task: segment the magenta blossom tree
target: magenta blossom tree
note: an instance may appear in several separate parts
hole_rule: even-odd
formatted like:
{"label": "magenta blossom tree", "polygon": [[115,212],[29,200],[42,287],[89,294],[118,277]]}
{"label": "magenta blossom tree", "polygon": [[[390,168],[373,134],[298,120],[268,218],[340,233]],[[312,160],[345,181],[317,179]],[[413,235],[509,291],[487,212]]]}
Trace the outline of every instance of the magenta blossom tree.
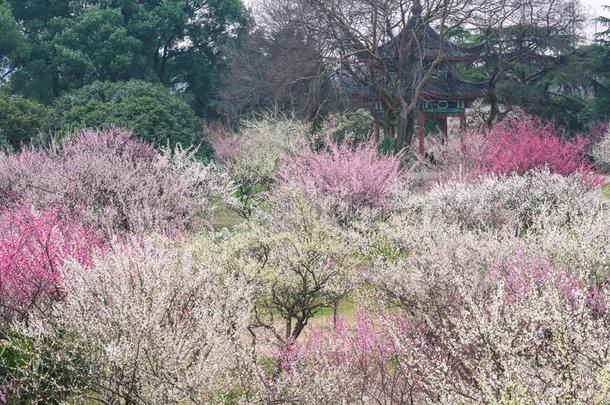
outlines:
{"label": "magenta blossom tree", "polygon": [[60,266],[67,260],[75,260],[85,266],[90,265],[92,252],[102,246],[95,233],[70,219],[62,216],[57,208],[39,212],[27,207],[15,210],[1,212],[0,217],[0,331],[8,321],[25,319],[30,311],[46,311],[50,302],[61,298],[64,293],[61,286]]}
{"label": "magenta blossom tree", "polygon": [[563,175],[569,175],[576,172],[590,173],[593,168],[587,157],[587,140],[581,136],[570,140],[564,138],[560,130],[555,127],[550,123],[545,123],[536,118],[518,118],[505,123],[498,123],[484,136],[482,146],[472,150],[471,157],[480,165],[484,172],[498,174],[508,174],[513,173],[522,174],[535,169],[548,168],[551,172]]}

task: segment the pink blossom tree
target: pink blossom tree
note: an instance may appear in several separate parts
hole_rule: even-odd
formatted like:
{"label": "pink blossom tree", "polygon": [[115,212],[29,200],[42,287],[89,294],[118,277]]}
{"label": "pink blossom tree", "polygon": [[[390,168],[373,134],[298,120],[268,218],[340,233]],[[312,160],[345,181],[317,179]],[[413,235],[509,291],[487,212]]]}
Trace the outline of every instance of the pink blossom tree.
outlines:
{"label": "pink blossom tree", "polygon": [[92,251],[101,245],[94,232],[61,215],[61,210],[54,208],[44,212],[39,212],[27,207],[23,207],[13,211],[4,211],[0,216],[0,327],[9,321],[26,319],[30,311],[43,312],[48,310],[48,302],[62,298],[63,294],[60,266],[67,260],[75,260],[85,266],[90,264]]}
{"label": "pink blossom tree", "polygon": [[177,149],[158,152],[150,145],[132,137],[130,132],[117,128],[112,128],[104,131],[85,130],[65,141],[46,150],[28,150],[16,155],[0,157],[0,206],[13,207],[28,204],[42,209],[58,206],[75,216],[108,232],[122,231],[141,233],[149,231],[166,232],[184,231],[208,219],[213,209],[212,199],[217,198],[229,198],[232,183],[216,166],[204,164],[196,159],[193,151]]}
{"label": "pink blossom tree", "polygon": [[502,174],[516,173],[523,174],[534,169],[541,169],[547,167],[551,172],[563,175],[567,175],[577,172],[591,172],[593,167],[588,160],[586,151],[587,143],[586,139],[582,137],[577,137],[572,140],[564,139],[560,131],[550,123],[545,123],[536,118],[521,118],[512,120],[506,123],[497,123],[485,136],[482,146],[471,151],[471,156],[487,173]]}
{"label": "pink blossom tree", "polygon": [[315,150],[305,147],[302,152],[287,161],[286,165],[278,177],[279,183],[285,185],[295,185],[302,188],[328,205],[329,212],[333,212],[340,220],[344,221],[364,210],[387,210],[393,208],[395,195],[403,183],[405,176],[400,167],[400,155],[379,155],[376,145],[369,143],[352,148],[346,143],[341,144],[332,142],[327,149]]}
{"label": "pink blossom tree", "polygon": [[263,375],[267,389],[267,400],[276,401],[293,400],[300,403],[310,404],[323,403],[370,403],[377,400],[383,403],[412,403],[416,396],[418,378],[415,371],[395,360],[400,356],[407,354],[392,336],[391,328],[399,326],[394,320],[386,317],[375,317],[368,314],[359,313],[353,325],[340,318],[330,330],[313,330],[302,343],[293,341],[278,351],[276,359],[278,366],[274,373]]}

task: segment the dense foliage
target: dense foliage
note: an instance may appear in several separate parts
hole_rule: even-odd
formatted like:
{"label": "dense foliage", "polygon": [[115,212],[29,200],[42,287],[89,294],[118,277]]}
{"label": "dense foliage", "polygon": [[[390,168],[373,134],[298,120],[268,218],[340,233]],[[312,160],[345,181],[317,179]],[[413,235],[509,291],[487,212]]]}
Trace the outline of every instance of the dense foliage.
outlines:
{"label": "dense foliage", "polygon": [[[607,17],[595,42],[583,46],[578,37],[582,14],[574,1],[534,2],[508,1],[432,0],[410,5],[401,0],[261,0],[255,25],[242,0],[0,0],[0,404],[79,403],[130,404],[465,404],[610,403],[610,189],[604,178],[610,168],[610,43]],[[425,137],[426,157],[411,152],[419,95],[425,82],[449,74],[487,83],[486,97],[468,108],[469,130],[450,130],[447,137]],[[379,44],[397,35],[414,14],[440,31],[440,35],[481,51],[477,61],[460,61],[446,70],[442,60],[418,59],[419,41],[401,41],[396,66],[380,54]],[[361,97],[341,97],[355,85]],[[436,124],[432,119],[422,124],[430,131]]]}
{"label": "dense foliage", "polygon": [[54,118],[56,127],[65,132],[89,127],[103,129],[117,125],[130,130],[138,137],[159,147],[174,147],[178,144],[186,148],[197,145],[200,156],[210,156],[212,152],[209,144],[203,139],[201,125],[187,104],[162,86],[141,81],[130,81],[128,82],[97,82],[79,89],[60,98],[54,105]]}
{"label": "dense foliage", "polygon": [[[298,131],[298,122],[268,119],[251,123],[242,130],[216,139],[222,160],[207,166],[180,149],[160,152],[123,130],[85,131],[45,151],[28,150],[2,157],[0,233],[0,302],[2,309],[0,356],[3,401],[47,402],[104,400],[137,403],[327,403],[421,403],[606,402],[608,390],[610,232],[605,218],[610,214],[610,203],[591,179],[590,166],[580,167],[580,143],[563,144],[551,127],[525,119],[472,136],[482,142],[502,143],[512,170],[491,170],[466,149],[434,167],[417,167],[406,177],[398,157],[379,155],[371,145],[350,146]],[[245,214],[223,226],[214,207],[240,207],[234,192],[244,178],[230,168],[240,159],[245,167],[256,167],[257,153],[243,154],[243,149],[265,152],[257,127],[277,146],[265,189]],[[604,139],[591,149],[603,161]],[[521,138],[530,136],[532,150],[522,147]],[[217,229],[193,226],[203,221]],[[454,173],[462,163],[463,176]]]}
{"label": "dense foliage", "polygon": [[[210,97],[214,92],[223,62],[223,46],[238,37],[247,24],[247,13],[241,1],[237,0],[124,1],[118,2],[96,1],[83,2],[2,0],[3,26],[14,33],[16,25],[21,28],[21,35],[6,37],[10,43],[9,52],[1,54],[12,73],[8,79],[10,87],[20,94],[48,102],[68,91],[98,81],[115,81],[137,79],[156,81],[169,86],[182,84],[197,113],[206,113]],[[17,52],[17,46],[27,47],[29,52]]]}
{"label": "dense foliage", "polygon": [[23,147],[38,139],[43,140],[47,132],[51,130],[50,115],[50,111],[44,106],[34,101],[18,96],[9,96],[0,90],[0,148],[11,150],[18,150]]}

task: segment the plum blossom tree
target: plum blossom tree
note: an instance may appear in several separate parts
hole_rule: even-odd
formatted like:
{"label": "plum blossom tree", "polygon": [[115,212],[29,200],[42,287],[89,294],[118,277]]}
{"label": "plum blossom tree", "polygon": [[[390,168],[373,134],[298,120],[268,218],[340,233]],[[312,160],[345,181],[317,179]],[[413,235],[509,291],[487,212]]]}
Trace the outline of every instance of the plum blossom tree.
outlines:
{"label": "plum blossom tree", "polygon": [[93,250],[100,247],[100,241],[92,230],[80,225],[71,218],[67,218],[56,208],[40,212],[26,206],[12,211],[3,211],[0,215],[0,333],[4,333],[7,325],[12,321],[26,320],[33,313],[45,313],[49,311],[50,302],[63,299],[66,293],[60,266],[67,260],[74,260],[81,263],[84,272],[91,264],[91,255]]}
{"label": "plum blossom tree", "polygon": [[548,167],[551,172],[567,175],[577,172],[589,172],[593,168],[588,160],[586,152],[587,142],[585,138],[578,137],[573,140],[562,139],[561,132],[550,123],[544,124],[541,120],[533,118],[511,120],[507,123],[496,123],[492,129],[486,134],[481,148],[471,155],[487,173],[503,174],[514,173],[522,174],[533,169]]}
{"label": "plum blossom tree", "polygon": [[[283,338],[277,332],[275,336],[282,340],[297,339],[311,318],[323,308],[332,308],[349,292],[348,273],[351,261],[351,253],[342,231],[305,197],[303,191],[296,189],[280,189],[270,198],[268,211],[258,212],[235,236],[232,245],[231,261],[238,259],[246,261],[238,265],[252,273],[257,286],[257,299],[264,315],[279,314],[285,323],[285,334]],[[273,326],[273,322],[258,317],[263,326]]]}
{"label": "plum blossom tree", "polygon": [[150,145],[136,139],[127,131],[115,127],[104,131],[86,130],[65,141],[46,150],[27,150],[21,153],[0,158],[0,205],[7,207],[29,204],[42,208],[58,205],[88,223],[102,228],[108,232],[123,231],[140,233],[151,230],[162,232],[182,231],[193,227],[209,218],[214,197],[229,198],[232,183],[217,167],[199,162],[191,151],[178,148],[159,153]]}
{"label": "plum blossom tree", "polygon": [[404,351],[393,337],[391,332],[395,320],[359,313],[353,326],[341,319],[327,331],[317,329],[313,331],[301,342],[295,341],[278,351],[276,358],[279,368],[265,376],[267,390],[261,394],[268,401],[292,401],[307,404],[313,404],[325,402],[340,403],[371,403],[378,402],[412,404],[417,384],[416,372],[396,361],[397,356],[404,355]]}
{"label": "plum blossom tree", "polygon": [[50,321],[37,322],[23,332],[29,336],[46,336],[50,339],[61,339],[60,331],[68,331],[78,343],[79,349],[95,367],[94,384],[89,393],[89,399],[112,402],[117,400],[137,404],[162,403],[208,403],[240,396],[240,379],[253,376],[250,360],[251,337],[248,328],[252,321],[252,286],[248,279],[226,271],[217,262],[218,253],[211,243],[172,242],[156,237],[147,237],[110,245],[108,254],[95,257],[89,269],[73,261],[62,272],[65,288],[69,293],[54,309]]}
{"label": "plum blossom tree", "polygon": [[212,131],[211,140],[217,155],[235,184],[236,188],[234,194],[240,202],[232,207],[243,217],[248,218],[263,199],[264,194],[270,191],[275,182],[275,176],[290,156],[295,154],[301,149],[310,130],[307,124],[296,120],[264,114],[261,118],[243,123],[237,134],[231,131],[221,130]]}
{"label": "plum blossom tree", "polygon": [[362,144],[353,148],[346,143],[331,142],[327,149],[315,150],[307,148],[289,160],[278,176],[280,184],[299,186],[326,205],[329,211],[343,223],[362,212],[373,211],[387,211],[393,207],[396,194],[403,183],[405,176],[400,167],[400,155],[379,155],[376,145],[370,143]]}

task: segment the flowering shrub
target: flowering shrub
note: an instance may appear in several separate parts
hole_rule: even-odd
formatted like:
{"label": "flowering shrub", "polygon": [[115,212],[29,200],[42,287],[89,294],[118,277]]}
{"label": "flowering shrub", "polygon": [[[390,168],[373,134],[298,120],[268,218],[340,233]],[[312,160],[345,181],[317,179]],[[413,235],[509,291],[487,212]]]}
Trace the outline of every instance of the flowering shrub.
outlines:
{"label": "flowering shrub", "polygon": [[398,355],[406,354],[393,338],[389,319],[378,319],[362,314],[358,314],[353,328],[340,318],[331,331],[314,330],[303,342],[291,342],[280,350],[277,356],[278,367],[274,373],[267,376],[265,398],[268,402],[292,402],[308,404],[331,403],[412,403],[413,394],[417,387],[417,376],[411,368],[397,361]]}
{"label": "flowering shrub", "polygon": [[317,151],[310,149],[305,149],[299,154],[290,159],[277,178],[283,184],[300,186],[310,194],[322,200],[333,214],[342,221],[356,215],[361,211],[372,210],[387,210],[393,207],[395,194],[403,183],[404,176],[400,168],[400,155],[380,156],[375,145],[371,143],[358,146],[353,148],[346,144],[331,143],[328,148]]}
{"label": "flowering shrub", "polygon": [[269,202],[269,211],[257,212],[248,224],[243,225],[233,239],[231,248],[224,248],[231,251],[231,261],[242,260],[231,266],[243,272],[252,272],[254,281],[257,287],[256,294],[261,310],[268,315],[279,314],[285,322],[285,338],[297,339],[310,319],[323,308],[332,308],[348,293],[349,287],[347,274],[351,263],[351,251],[347,245],[345,235],[317,207],[313,206],[300,190],[288,189],[280,189],[272,195]]}
{"label": "flowering shrub", "polygon": [[51,336],[32,331],[10,330],[0,342],[0,403],[83,403],[87,403],[87,397],[96,383],[97,367],[87,358],[88,354],[69,333],[59,333],[55,336]]}
{"label": "flowering shrub", "polygon": [[[610,342],[607,331],[610,318],[605,306],[599,304],[609,299],[606,287],[601,290],[551,267],[518,264],[510,267],[490,285],[473,285],[473,281],[464,277],[457,278],[452,288],[453,304],[442,319],[426,318],[425,332],[433,334],[434,339],[428,342],[428,359],[422,360],[422,374],[427,383],[433,382],[441,402],[449,403],[469,399],[478,402],[491,402],[503,400],[544,403],[564,400],[585,403],[592,402],[599,387],[593,382],[602,369]],[[597,297],[592,299],[593,290]]]}
{"label": "flowering shrub", "polygon": [[61,215],[57,208],[44,212],[37,212],[25,206],[17,210],[1,212],[0,218],[0,331],[4,330],[6,323],[27,318],[30,312],[47,311],[49,302],[62,298],[65,292],[62,286],[61,264],[68,259],[76,260],[85,267],[90,265],[91,250],[101,246],[94,233]]}
{"label": "flowering shrub", "polygon": [[190,151],[179,149],[157,153],[152,146],[131,137],[129,132],[115,128],[105,131],[85,130],[69,140],[48,150],[38,151],[30,150],[0,159],[0,204],[9,207],[22,204],[30,204],[42,208],[58,205],[67,209],[70,214],[110,232],[115,231],[143,232],[148,230],[167,231],[182,230],[195,225],[208,216],[212,208],[211,200],[217,195],[227,198],[231,188],[229,179],[213,166],[198,162]]}
{"label": "flowering shrub", "polygon": [[401,210],[414,218],[432,218],[447,223],[454,223],[466,228],[489,229],[497,229],[508,226],[520,231],[528,227],[537,219],[546,213],[565,214],[565,221],[574,220],[577,216],[594,215],[597,210],[608,206],[607,200],[598,193],[591,191],[589,186],[582,179],[583,175],[577,173],[566,177],[551,173],[547,170],[541,171],[535,170],[523,176],[515,174],[503,177],[489,176],[479,178],[478,182],[468,183],[453,181],[439,184],[427,193],[404,195],[399,204]]}
{"label": "flowering shrub", "polygon": [[300,149],[302,139],[306,138],[310,132],[310,128],[306,123],[292,119],[277,117],[270,115],[265,115],[259,118],[247,121],[242,124],[237,134],[230,131],[212,131],[210,138],[218,157],[224,161],[246,158],[250,155],[264,154],[280,156],[289,153],[294,153]]}
{"label": "flowering shrub", "polygon": [[[196,249],[188,243],[176,243],[146,238],[126,245],[113,245],[113,254],[95,258],[91,270],[73,261],[63,272],[65,287],[70,293],[54,308],[51,328],[44,322],[34,322],[24,332],[29,336],[45,335],[52,339],[60,338],[57,331],[68,331],[78,343],[79,349],[96,368],[91,396],[96,399],[111,402],[119,400],[129,403],[199,403],[222,402],[239,390],[239,376],[251,374],[247,351],[250,345],[248,327],[251,321],[252,295],[248,280],[236,274],[230,274],[214,263],[218,253],[211,247],[206,251],[202,243]],[[40,378],[46,378],[42,369]]]}
{"label": "flowering shrub", "polygon": [[551,172],[563,175],[567,175],[577,172],[589,172],[592,168],[587,159],[586,152],[586,141],[583,137],[572,140],[563,140],[558,130],[549,123],[545,124],[535,118],[523,119],[514,119],[507,123],[498,123],[486,134],[483,146],[472,154],[472,158],[479,163],[484,170],[489,173],[502,174],[514,173],[523,174],[528,171],[548,167]]}
{"label": "flowering shrub", "polygon": [[[513,122],[476,137],[477,142],[439,156],[438,184],[426,190],[406,189],[399,156],[379,156],[374,146],[330,143],[326,149],[306,148],[299,127],[261,124],[217,151],[239,187],[238,196],[258,200],[263,190],[266,200],[233,229],[172,241],[150,233],[189,229],[210,212],[216,195],[227,200],[233,184],[216,167],[203,165],[183,150],[159,153],[120,130],[88,131],[48,150],[0,156],[0,203],[7,209],[0,218],[0,313],[6,321],[27,320],[1,327],[0,355],[0,402],[217,403],[581,403],[608,402],[610,357],[610,202],[592,185],[589,166],[581,157],[580,141],[561,141],[552,128],[534,121]],[[323,309],[335,308],[347,296],[363,311],[322,331],[308,329]],[[114,241],[92,260],[90,250],[101,245],[89,228],[70,221],[72,217],[103,228]],[[279,144],[259,140],[278,135]],[[287,136],[278,128],[293,128]]]}
{"label": "flowering shrub", "polygon": [[[286,395],[284,399],[315,403],[328,396],[336,402],[354,403],[394,402],[397,395],[408,394],[402,402],[413,403],[509,402],[546,403],[563,399],[583,403],[593,402],[598,393],[597,377],[605,372],[606,354],[610,346],[608,300],[610,296],[607,278],[597,281],[590,279],[588,273],[577,268],[566,270],[547,260],[533,241],[523,240],[510,232],[468,232],[451,225],[419,224],[414,227],[400,221],[393,226],[384,227],[370,248],[378,256],[371,268],[363,272],[363,284],[403,310],[397,319],[383,319],[373,322],[376,338],[363,339],[357,334],[348,350],[344,350],[346,339],[327,333],[323,339],[315,338],[293,354],[280,356],[280,361],[290,360],[281,373],[272,395]],[[389,246],[394,246],[393,253],[388,255]],[[297,387],[297,382],[310,381]]]}
{"label": "flowering shrub", "polygon": [[497,122],[490,131],[468,131],[460,137],[451,137],[446,144],[433,143],[428,152],[434,156],[434,164],[426,170],[423,181],[424,185],[443,183],[449,180],[466,181],[476,181],[479,177],[492,174],[497,175],[517,174],[521,175],[534,170],[549,170],[550,172],[566,176],[577,173],[581,174],[581,181],[594,187],[600,183],[600,178],[592,174],[594,166],[589,162],[590,137],[577,137],[573,140],[563,139],[560,131],[550,124],[544,124],[538,119],[529,117],[514,117],[506,121]]}
{"label": "flowering shrub", "polygon": [[270,190],[274,182],[274,177],[288,156],[294,154],[301,149],[305,139],[310,130],[307,125],[299,121],[268,116],[264,116],[260,119],[248,121],[244,123],[238,133],[217,131],[211,137],[217,155],[223,163],[237,187],[234,194],[239,200],[240,204],[233,207],[246,218],[252,214],[252,209],[257,206],[265,192]]}
{"label": "flowering shrub", "polygon": [[[482,179],[481,183],[440,186],[428,194],[412,197],[419,208],[396,215],[374,227],[368,226],[356,235],[354,242],[370,267],[356,274],[356,280],[383,305],[392,304],[403,309],[402,321],[407,327],[391,328],[391,341],[400,348],[395,361],[411,369],[418,378],[414,383],[412,403],[511,402],[542,403],[568,401],[586,403],[596,401],[607,362],[606,353],[610,345],[608,301],[610,294],[608,279],[610,268],[610,229],[605,220],[609,207],[599,194],[590,191],[574,178],[542,173],[533,173],[528,177],[513,176],[502,179]],[[512,225],[525,218],[529,224],[527,233]]]}

